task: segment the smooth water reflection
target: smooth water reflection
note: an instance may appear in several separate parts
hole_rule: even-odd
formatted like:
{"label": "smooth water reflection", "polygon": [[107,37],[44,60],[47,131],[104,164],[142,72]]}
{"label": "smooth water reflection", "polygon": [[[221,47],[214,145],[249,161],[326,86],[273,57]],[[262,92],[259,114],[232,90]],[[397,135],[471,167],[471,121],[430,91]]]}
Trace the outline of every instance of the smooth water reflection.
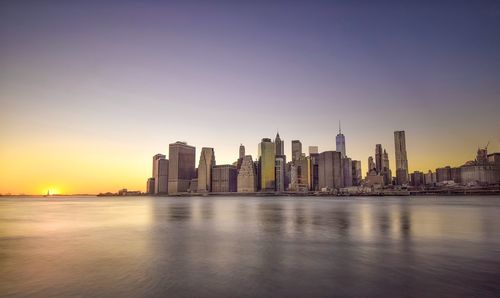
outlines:
{"label": "smooth water reflection", "polygon": [[464,296],[491,297],[500,295],[500,197],[353,198],[345,199],[311,198],[236,198],[224,197],[186,198],[143,198],[110,198],[0,199],[0,296],[66,297],[71,296],[112,297],[156,296],[183,297],[241,296],[256,297],[343,296],[347,297],[376,296],[420,297],[425,296]]}

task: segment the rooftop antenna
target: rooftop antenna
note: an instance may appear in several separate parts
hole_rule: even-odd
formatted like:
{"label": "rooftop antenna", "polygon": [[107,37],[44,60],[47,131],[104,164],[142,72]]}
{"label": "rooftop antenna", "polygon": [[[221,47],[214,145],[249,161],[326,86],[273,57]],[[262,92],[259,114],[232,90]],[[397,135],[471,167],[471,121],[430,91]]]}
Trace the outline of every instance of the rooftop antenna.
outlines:
{"label": "rooftop antenna", "polygon": [[339,134],[341,134],[341,122],[339,119]]}

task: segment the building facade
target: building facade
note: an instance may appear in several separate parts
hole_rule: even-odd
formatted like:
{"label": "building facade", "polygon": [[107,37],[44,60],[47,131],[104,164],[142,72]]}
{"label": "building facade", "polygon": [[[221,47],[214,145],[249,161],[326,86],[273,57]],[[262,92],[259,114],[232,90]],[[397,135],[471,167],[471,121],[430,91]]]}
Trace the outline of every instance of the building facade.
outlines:
{"label": "building facade", "polygon": [[406,147],[405,131],[395,131],[394,134],[395,147],[396,167],[396,181],[398,185],[402,185],[408,183],[408,163]]}
{"label": "building facade", "polygon": [[275,191],[275,151],[276,153],[275,144],[268,138],[263,138],[258,148],[259,156],[260,183],[261,191]]}
{"label": "building facade", "polygon": [[340,121],[339,123],[339,132],[336,137],[336,152],[340,152],[342,158],[346,158],[346,150],[345,137],[342,133],[341,130]]}
{"label": "building facade", "polygon": [[237,192],[257,192],[257,175],[253,160],[251,155],[247,155],[242,158],[242,163],[239,171],[237,177]]}
{"label": "building facade", "polygon": [[293,140],[291,141],[292,153],[292,161],[298,160],[302,155],[302,143],[298,140]]}
{"label": "building facade", "polygon": [[319,154],[318,165],[318,173],[319,177],[318,182],[320,190],[329,190],[338,189],[343,187],[343,176],[341,154],[340,152],[332,151],[326,151]]}
{"label": "building facade", "polygon": [[274,189],[278,192],[284,192],[285,190],[285,181],[286,173],[285,175],[286,169],[286,156],[284,155],[276,155],[275,162],[275,179],[276,189]]}
{"label": "building facade", "polygon": [[200,154],[200,158],[197,173],[198,173],[197,178],[197,192],[204,193],[211,192],[212,187],[211,186],[212,179],[211,178],[211,173],[212,169],[216,164],[214,152],[214,148],[203,147]]}
{"label": "building facade", "polygon": [[195,147],[191,146],[184,142],[177,142],[169,145],[169,161],[168,184],[168,193],[172,194],[187,192],[190,188],[191,179],[195,178]]}
{"label": "building facade", "polygon": [[212,192],[237,192],[237,173],[236,166],[230,165],[217,165],[212,168]]}

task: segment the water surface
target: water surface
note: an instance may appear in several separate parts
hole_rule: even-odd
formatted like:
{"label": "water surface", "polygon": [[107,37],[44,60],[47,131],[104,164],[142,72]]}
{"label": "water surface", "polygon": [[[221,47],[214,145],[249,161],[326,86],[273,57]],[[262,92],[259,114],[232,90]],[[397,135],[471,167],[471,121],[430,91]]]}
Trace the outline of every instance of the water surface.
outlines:
{"label": "water surface", "polygon": [[500,296],[500,197],[335,198],[254,197],[152,198],[144,197],[116,198],[0,198],[0,296],[13,297],[212,297],[216,296],[233,297],[383,297],[451,297],[464,296],[489,297]]}

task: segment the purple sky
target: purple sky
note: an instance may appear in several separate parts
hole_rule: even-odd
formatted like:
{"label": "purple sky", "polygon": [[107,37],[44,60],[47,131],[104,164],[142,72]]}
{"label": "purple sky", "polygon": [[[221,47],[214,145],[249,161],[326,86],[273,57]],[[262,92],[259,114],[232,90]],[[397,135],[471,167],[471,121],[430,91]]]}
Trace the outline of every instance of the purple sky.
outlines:
{"label": "purple sky", "polygon": [[[318,144],[320,151],[333,149],[338,120],[342,120],[348,155],[363,162],[365,169],[367,157],[374,154],[375,143],[381,143],[387,149],[394,167],[393,130],[406,130],[410,170],[421,170],[449,164],[458,165],[473,158],[477,147],[491,141],[490,151],[500,151],[500,1],[335,1],[171,1],[80,1],[5,1],[0,4],[0,154],[4,160],[50,158],[36,152],[40,146],[56,154],[70,151],[83,160],[100,157],[99,167],[105,167],[109,156],[119,156],[121,163],[134,163],[134,168],[145,178],[149,175],[151,156],[157,152],[168,153],[168,144],[182,139],[196,146],[198,155],[202,146],[215,147],[217,163],[231,163],[237,156],[239,143],[246,144],[248,153],[256,156],[258,143],[262,137],[274,137],[277,129],[286,142],[286,152],[290,152],[290,140],[301,139],[304,147]],[[2,169],[3,173],[30,170],[28,161],[17,169]],[[65,159],[52,162],[69,162]]]}

